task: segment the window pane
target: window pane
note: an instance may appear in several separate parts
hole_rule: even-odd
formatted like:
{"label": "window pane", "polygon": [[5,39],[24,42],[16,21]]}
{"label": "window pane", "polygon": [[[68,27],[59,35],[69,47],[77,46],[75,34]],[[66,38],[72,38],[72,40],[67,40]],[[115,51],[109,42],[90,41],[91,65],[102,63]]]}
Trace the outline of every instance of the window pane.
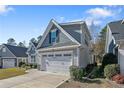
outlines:
{"label": "window pane", "polygon": [[64,56],[71,56],[71,54],[64,54]]}

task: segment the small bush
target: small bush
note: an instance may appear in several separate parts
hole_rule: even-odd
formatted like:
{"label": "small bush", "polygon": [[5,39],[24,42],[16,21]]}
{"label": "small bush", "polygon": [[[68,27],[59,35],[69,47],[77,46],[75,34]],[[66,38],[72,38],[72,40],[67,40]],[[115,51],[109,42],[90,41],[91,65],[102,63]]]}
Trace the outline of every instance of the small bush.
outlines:
{"label": "small bush", "polygon": [[32,68],[36,69],[37,68],[37,64],[33,63],[31,63],[28,65]]}
{"label": "small bush", "polygon": [[109,64],[117,64],[117,59],[116,55],[112,54],[114,53],[109,53],[105,55],[104,56],[102,62],[102,68],[103,66],[103,70],[105,66]]}
{"label": "small bush", "polygon": [[73,80],[79,80],[77,81],[82,80],[82,78],[85,74],[85,69],[77,67],[78,66],[71,66],[70,69],[70,75]]}
{"label": "small bush", "polygon": [[99,78],[103,77],[103,74],[101,70],[101,67],[94,67],[89,78]]}
{"label": "small bush", "polygon": [[113,75],[112,80],[119,84],[124,84],[124,76],[123,76],[119,74],[118,74],[114,76]]}
{"label": "small bush", "polygon": [[31,66],[25,66],[25,68],[26,70],[31,69]]}
{"label": "small bush", "polygon": [[37,69],[37,64],[33,64],[32,67],[32,68]]}
{"label": "small bush", "polygon": [[104,76],[109,79],[112,79],[113,76],[121,72],[120,71],[119,65],[115,64],[112,64],[110,65],[105,66],[104,71]]}
{"label": "small bush", "polygon": [[24,62],[19,62],[19,67],[23,66],[21,65],[26,65],[26,63]]}
{"label": "small bush", "polygon": [[22,64],[21,67],[21,68],[25,68],[26,66],[26,64]]}
{"label": "small bush", "polygon": [[93,70],[95,66],[94,64],[88,64],[86,68],[86,72],[87,74],[91,73],[92,69]]}

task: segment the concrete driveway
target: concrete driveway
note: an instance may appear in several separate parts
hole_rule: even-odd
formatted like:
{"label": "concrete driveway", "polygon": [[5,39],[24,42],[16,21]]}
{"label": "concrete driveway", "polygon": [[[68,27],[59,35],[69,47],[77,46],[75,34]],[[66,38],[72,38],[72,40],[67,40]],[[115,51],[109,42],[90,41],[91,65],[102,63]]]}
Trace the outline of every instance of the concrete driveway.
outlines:
{"label": "concrete driveway", "polygon": [[0,88],[54,88],[61,83],[69,78],[69,76],[62,75],[50,73],[36,70],[30,70],[29,69],[28,74],[23,75],[10,78],[6,79],[0,80]]}

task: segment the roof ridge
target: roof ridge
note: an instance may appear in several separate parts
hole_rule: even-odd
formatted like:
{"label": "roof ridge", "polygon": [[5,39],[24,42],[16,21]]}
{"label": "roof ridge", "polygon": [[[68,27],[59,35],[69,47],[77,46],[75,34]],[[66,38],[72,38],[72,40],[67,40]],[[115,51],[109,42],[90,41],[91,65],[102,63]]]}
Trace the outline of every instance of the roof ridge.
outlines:
{"label": "roof ridge", "polygon": [[59,23],[59,25],[70,25],[77,24],[81,24],[85,22],[86,21],[71,21],[69,22]]}
{"label": "roof ridge", "polygon": [[4,45],[15,47],[22,48],[26,48],[27,50],[27,47],[15,46],[15,45],[3,44]]}
{"label": "roof ridge", "polygon": [[120,22],[118,21],[122,22],[124,19],[120,19],[122,20],[117,20],[109,22],[108,24],[113,23]]}

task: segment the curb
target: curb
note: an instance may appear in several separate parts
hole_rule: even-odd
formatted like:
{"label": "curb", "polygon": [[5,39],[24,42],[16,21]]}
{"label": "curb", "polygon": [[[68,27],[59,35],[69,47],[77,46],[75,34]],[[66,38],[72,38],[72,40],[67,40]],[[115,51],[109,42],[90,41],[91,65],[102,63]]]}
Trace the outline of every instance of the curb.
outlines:
{"label": "curb", "polygon": [[69,76],[69,78],[59,83],[55,88],[57,88],[62,84],[71,78]]}

